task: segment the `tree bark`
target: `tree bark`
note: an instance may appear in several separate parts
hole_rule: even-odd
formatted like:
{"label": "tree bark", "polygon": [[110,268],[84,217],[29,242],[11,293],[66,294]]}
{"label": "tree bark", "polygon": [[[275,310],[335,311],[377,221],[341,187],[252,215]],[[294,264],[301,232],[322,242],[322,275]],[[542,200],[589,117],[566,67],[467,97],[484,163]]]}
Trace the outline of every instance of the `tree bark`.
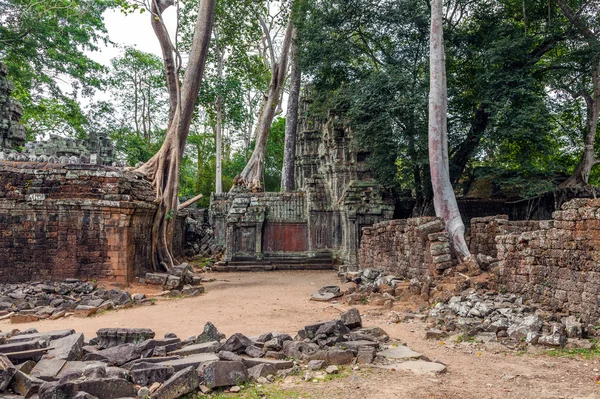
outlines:
{"label": "tree bark", "polygon": [[[200,0],[198,13],[191,50],[189,56],[189,61],[180,90],[178,80],[174,80],[176,105],[171,117],[164,142],[159,151],[147,162],[136,170],[150,180],[155,191],[157,208],[152,229],[152,239],[153,265],[156,271],[159,265],[169,272],[177,262],[172,253],[172,244],[173,230],[178,208],[179,170],[205,66],[213,23],[216,0]],[[165,49],[171,48],[169,53],[172,57],[174,50],[169,39],[164,36],[166,29],[163,23],[162,30],[158,29],[157,37],[165,55]],[[175,68],[172,58],[167,56],[164,60],[167,77],[173,76],[177,79]],[[163,20],[151,15],[153,27],[158,19],[162,24]],[[166,7],[160,9],[161,14]],[[172,87],[168,86],[171,94]]]}
{"label": "tree bark", "polygon": [[290,88],[286,118],[286,127],[284,147],[284,155],[281,180],[281,188],[283,192],[293,191],[295,188],[295,160],[298,114],[299,100],[301,84],[301,71],[299,63],[299,51],[297,42],[297,30],[294,28],[291,47],[291,65]]}
{"label": "tree bark", "polygon": [[287,72],[288,56],[291,44],[293,28],[292,17],[290,14],[283,43],[279,60],[272,64],[271,79],[267,96],[261,111],[256,130],[256,144],[253,152],[249,160],[241,174],[234,179],[233,192],[241,187],[252,192],[259,192],[264,191],[264,168],[266,145],[271,126],[279,103]]}
{"label": "tree bark", "polygon": [[465,228],[461,218],[456,199],[450,180],[449,169],[447,133],[447,89],[442,18],[443,20],[442,0],[431,0],[431,9],[430,54],[430,85],[429,108],[429,158],[432,184],[434,195],[434,205],[437,216],[443,218],[454,250],[460,261],[464,261],[471,256],[464,236]]}

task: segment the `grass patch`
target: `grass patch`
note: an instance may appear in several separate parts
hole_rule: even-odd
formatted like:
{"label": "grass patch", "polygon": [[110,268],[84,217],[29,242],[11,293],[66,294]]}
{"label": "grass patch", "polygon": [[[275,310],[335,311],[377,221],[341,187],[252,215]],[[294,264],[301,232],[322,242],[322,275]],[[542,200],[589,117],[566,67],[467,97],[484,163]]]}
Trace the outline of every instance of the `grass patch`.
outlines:
{"label": "grass patch", "polygon": [[468,336],[461,334],[457,336],[454,342],[457,343],[461,343],[465,342],[472,343],[472,344],[476,343],[476,338],[473,336]]}
{"label": "grass patch", "polygon": [[574,358],[595,359],[600,358],[600,348],[598,348],[594,345],[591,349],[554,349],[547,351],[547,355],[551,357],[567,357]]}

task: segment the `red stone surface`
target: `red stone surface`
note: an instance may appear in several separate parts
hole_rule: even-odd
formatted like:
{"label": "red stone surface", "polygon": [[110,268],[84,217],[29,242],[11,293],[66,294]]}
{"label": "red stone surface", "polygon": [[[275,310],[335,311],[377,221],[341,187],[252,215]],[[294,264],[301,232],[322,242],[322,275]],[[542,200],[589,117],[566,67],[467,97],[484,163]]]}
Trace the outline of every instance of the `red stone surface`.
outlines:
{"label": "red stone surface", "polygon": [[264,252],[302,252],[308,250],[307,233],[307,225],[304,223],[287,223],[267,222],[265,225],[264,238]]}

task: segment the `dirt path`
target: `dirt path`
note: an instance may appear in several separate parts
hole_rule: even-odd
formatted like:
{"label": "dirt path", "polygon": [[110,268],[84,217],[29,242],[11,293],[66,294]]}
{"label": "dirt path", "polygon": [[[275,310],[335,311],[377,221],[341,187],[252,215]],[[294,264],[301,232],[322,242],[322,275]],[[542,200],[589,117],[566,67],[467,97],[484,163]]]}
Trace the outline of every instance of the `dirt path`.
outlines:
{"label": "dirt path", "polygon": [[[358,306],[366,325],[379,325],[390,335],[433,360],[442,362],[448,366],[448,373],[441,376],[418,376],[392,371],[365,369],[353,372],[346,378],[316,384],[308,382],[284,381],[281,388],[303,392],[302,397],[329,399],[359,398],[364,399],[411,398],[437,398],[442,399],[475,398],[600,398],[600,386],[593,379],[600,374],[600,363],[598,359],[588,360],[489,352],[471,344],[454,345],[449,342],[427,341],[423,339],[426,326],[421,322],[394,324],[387,323],[387,311],[367,306]],[[302,272],[230,273],[215,273],[207,276],[218,280],[206,285],[207,293],[199,297],[183,299],[161,299],[153,306],[114,311],[86,319],[68,318],[62,320],[13,325],[5,321],[0,322],[0,330],[23,329],[34,327],[41,331],[68,328],[73,328],[91,338],[101,327],[149,327],[160,336],[167,332],[175,332],[182,338],[198,334],[206,321],[211,321],[223,332],[229,335],[238,332],[253,335],[271,331],[293,333],[306,324],[336,317],[345,306],[309,301],[310,295],[320,287],[339,283],[334,272]]]}

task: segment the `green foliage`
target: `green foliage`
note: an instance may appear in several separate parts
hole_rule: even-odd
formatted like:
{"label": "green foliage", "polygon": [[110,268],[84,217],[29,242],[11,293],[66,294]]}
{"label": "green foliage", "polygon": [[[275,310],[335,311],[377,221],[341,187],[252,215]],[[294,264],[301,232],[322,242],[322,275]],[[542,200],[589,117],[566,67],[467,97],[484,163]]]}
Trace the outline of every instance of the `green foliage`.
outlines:
{"label": "green foliage", "polygon": [[[26,127],[30,139],[42,134],[60,132],[79,139],[84,134],[85,118],[79,102],[80,96],[88,96],[97,88],[102,87],[102,76],[105,71],[104,67],[90,59],[87,53],[98,49],[98,43],[107,43],[108,39],[102,16],[103,12],[114,5],[113,0],[46,0],[42,2],[31,0],[0,0],[0,13],[2,22],[0,26],[0,60],[6,64],[15,87],[14,95],[24,105],[24,116],[22,120]],[[70,84],[70,91],[66,90]]]}

